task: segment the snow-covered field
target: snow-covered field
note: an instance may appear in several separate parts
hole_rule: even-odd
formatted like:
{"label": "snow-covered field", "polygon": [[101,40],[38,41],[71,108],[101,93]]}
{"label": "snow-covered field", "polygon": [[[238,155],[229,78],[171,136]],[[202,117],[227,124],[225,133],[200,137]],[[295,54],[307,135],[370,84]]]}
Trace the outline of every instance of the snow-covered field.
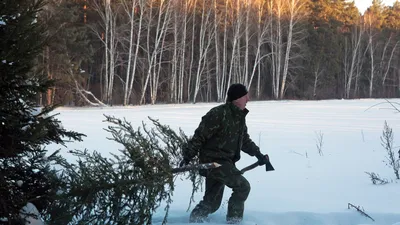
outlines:
{"label": "snow-covered field", "polygon": [[[400,114],[382,99],[362,100],[287,101],[271,101],[249,102],[247,108],[251,111],[246,118],[250,136],[260,146],[262,153],[268,153],[275,168],[274,172],[265,172],[265,167],[259,167],[244,174],[252,186],[245,210],[243,225],[364,225],[368,224],[391,225],[400,225],[400,180],[396,180],[393,171],[385,162],[387,154],[381,144],[381,137],[385,120],[394,131],[394,146],[400,147]],[[105,138],[111,135],[103,129],[107,127],[103,114],[124,118],[133,123],[134,127],[139,127],[143,121],[150,125],[149,116],[175,129],[182,128],[190,137],[200,121],[202,115],[218,103],[199,103],[197,104],[139,106],[103,108],[58,108],[57,112],[65,128],[81,132],[87,135],[83,142],[69,144],[68,148],[96,150],[106,155],[110,152],[118,153],[119,144]],[[191,208],[187,211],[191,189],[190,181],[177,179],[168,224],[183,225],[187,223]],[[214,214],[210,215],[209,225],[224,224],[228,198],[232,192],[226,187],[222,207]],[[373,185],[366,172],[374,172],[392,182],[383,186]],[[236,164],[239,169],[257,160],[242,152],[242,159]],[[362,207],[375,221],[362,215],[353,208],[348,209],[348,203]],[[160,224],[164,215],[163,206],[154,216],[154,224]],[[197,192],[195,201],[200,201],[204,192]],[[323,154],[317,152],[319,143]],[[400,99],[392,99],[393,102],[400,102]],[[71,157],[64,151],[65,158]]]}

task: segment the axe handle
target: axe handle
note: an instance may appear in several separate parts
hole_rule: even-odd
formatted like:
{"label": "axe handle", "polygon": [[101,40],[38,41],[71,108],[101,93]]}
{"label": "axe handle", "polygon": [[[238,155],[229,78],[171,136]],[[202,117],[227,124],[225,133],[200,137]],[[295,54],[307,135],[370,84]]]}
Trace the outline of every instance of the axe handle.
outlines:
{"label": "axe handle", "polygon": [[[192,170],[209,169],[220,167],[221,165],[217,163],[214,162],[212,163],[196,164],[192,165],[188,165],[181,167],[176,168],[172,168],[172,171],[170,172],[175,173],[184,172]],[[258,161],[254,163],[241,169],[240,171],[242,174],[259,166]],[[266,169],[266,171],[273,171],[274,169],[269,160],[265,165]]]}
{"label": "axe handle", "polygon": [[212,163],[194,164],[176,168],[172,168],[172,173],[176,173],[189,171],[194,170],[206,169],[217,168],[221,166],[220,164],[214,162]]}
{"label": "axe handle", "polygon": [[[248,166],[247,166],[240,170],[240,171],[242,174],[246,172],[247,171],[251,170],[259,166],[258,162],[256,162],[252,164]],[[273,171],[274,169],[274,168],[270,162],[269,160],[265,165],[266,171]]]}
{"label": "axe handle", "polygon": [[252,164],[248,166],[247,166],[240,170],[240,171],[242,174],[246,172],[247,171],[251,170],[259,166],[258,163],[259,162],[256,162]]}

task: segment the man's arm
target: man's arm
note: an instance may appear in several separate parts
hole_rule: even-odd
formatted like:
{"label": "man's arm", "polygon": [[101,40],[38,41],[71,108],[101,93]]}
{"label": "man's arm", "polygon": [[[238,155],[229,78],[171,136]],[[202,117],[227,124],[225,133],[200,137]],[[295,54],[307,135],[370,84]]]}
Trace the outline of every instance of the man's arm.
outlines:
{"label": "man's arm", "polygon": [[259,147],[253,142],[249,135],[247,129],[248,131],[246,124],[244,127],[243,140],[242,147],[242,151],[243,151],[251,156],[256,156],[257,154],[261,154],[260,151]]}
{"label": "man's arm", "polygon": [[251,156],[255,156],[258,160],[260,165],[262,165],[268,162],[269,160],[269,159],[268,155],[263,155],[260,151],[259,147],[251,140],[247,131],[247,126],[245,125],[243,137],[242,151],[243,151],[250,155]]}
{"label": "man's arm", "polygon": [[214,109],[209,111],[206,115],[203,116],[201,121],[198,127],[195,131],[193,137],[188,141],[187,145],[182,148],[184,160],[187,163],[197,155],[201,149],[208,139],[212,137],[220,129],[222,117],[221,113]]}

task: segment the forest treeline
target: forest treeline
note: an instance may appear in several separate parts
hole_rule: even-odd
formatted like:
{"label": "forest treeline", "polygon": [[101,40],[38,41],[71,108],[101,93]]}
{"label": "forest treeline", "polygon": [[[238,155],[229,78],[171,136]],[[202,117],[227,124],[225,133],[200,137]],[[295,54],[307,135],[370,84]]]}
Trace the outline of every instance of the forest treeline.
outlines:
{"label": "forest treeline", "polygon": [[46,25],[47,45],[38,57],[33,75],[42,74],[57,81],[56,86],[39,99],[42,105],[59,104],[71,106],[94,105],[132,105],[143,104],[224,101],[227,89],[233,82],[241,82],[248,86],[253,100],[273,99],[311,99],[400,97],[400,4],[398,0],[391,6],[386,6],[379,0],[373,0],[372,5],[364,12],[360,12],[352,1],[338,0],[73,0],[49,0],[38,16],[38,22]]}

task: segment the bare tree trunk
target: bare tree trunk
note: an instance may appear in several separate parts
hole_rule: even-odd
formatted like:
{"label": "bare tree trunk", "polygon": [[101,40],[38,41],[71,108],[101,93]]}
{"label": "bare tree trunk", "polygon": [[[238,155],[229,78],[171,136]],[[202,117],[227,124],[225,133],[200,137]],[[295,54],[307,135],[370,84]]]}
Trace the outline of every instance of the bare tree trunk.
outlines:
{"label": "bare tree trunk", "polygon": [[145,1],[147,0],[139,0],[139,8],[140,12],[139,19],[139,24],[137,36],[135,52],[134,57],[134,59],[132,71],[132,76],[130,81],[127,99],[129,104],[129,100],[133,90],[133,84],[135,77],[137,67],[138,55],[140,47],[141,41],[140,43],[141,35],[143,20],[143,16],[146,2]]}
{"label": "bare tree trunk", "polygon": [[372,34],[370,34],[369,37],[369,45],[371,64],[370,79],[369,96],[371,99],[373,91],[373,87],[375,71],[375,67],[374,62],[375,64],[374,57],[374,48],[372,38]]}
{"label": "bare tree trunk", "polygon": [[183,1],[185,5],[183,15],[184,13],[183,24],[183,28],[182,41],[181,48],[182,54],[180,64],[180,71],[178,84],[179,88],[178,93],[178,103],[183,103],[184,87],[184,78],[185,74],[186,50],[186,46],[187,26],[187,17],[189,12],[190,0],[186,0],[188,1]]}
{"label": "bare tree trunk", "polygon": [[317,91],[318,83],[319,79],[323,72],[323,70],[320,70],[319,65],[319,63],[315,71],[314,72],[314,78],[313,93],[313,97],[316,98],[317,96]]}
{"label": "bare tree trunk", "polygon": [[154,49],[153,48],[150,54],[150,48],[149,32],[148,35],[148,43],[147,43],[149,54],[148,59],[149,57],[149,66],[145,83],[140,102],[141,104],[144,103],[144,99],[148,84],[150,79],[150,91],[152,104],[155,101],[158,84],[159,73],[155,70],[157,67],[157,62],[156,58],[158,53],[162,53],[164,51],[160,45],[162,46],[162,40],[163,40],[168,28],[170,20],[170,1],[161,0],[159,8],[158,15],[157,25],[155,38]]}
{"label": "bare tree trunk", "polygon": [[160,75],[162,68],[162,60],[164,51],[164,47],[165,39],[166,35],[163,35],[163,39],[161,43],[161,51],[159,55],[159,59],[157,65],[157,71],[154,70],[153,73],[153,79],[150,81],[154,81],[152,82],[151,93],[151,104],[155,104],[157,99],[158,87],[159,87],[160,79]]}
{"label": "bare tree trunk", "polygon": [[361,26],[360,25],[360,30],[357,36],[357,27],[355,27],[355,33],[352,33],[352,37],[351,35],[352,41],[352,54],[351,63],[346,82],[345,87],[346,98],[350,98],[350,94],[352,81],[354,76],[354,74],[356,71],[358,55],[360,54],[360,50],[359,52],[362,36],[363,34]]}
{"label": "bare tree trunk", "polygon": [[[109,0],[105,0],[105,15],[104,13],[105,18],[103,20],[105,21],[103,21],[105,25],[105,32],[103,35],[105,41],[104,42],[105,51],[104,49],[105,57],[105,61],[104,88],[104,95],[105,99],[102,100],[109,104],[108,100],[109,96],[109,87],[108,89],[109,83],[109,36],[110,22],[108,6],[110,3],[110,1]],[[98,8],[99,13],[100,12],[102,8]]]}
{"label": "bare tree trunk", "polygon": [[[155,53],[155,49],[150,49],[151,42],[150,37],[151,39],[151,33],[153,18],[153,1],[150,1],[149,10],[150,12],[147,19],[147,40],[146,44],[147,60],[147,64],[148,66],[146,76],[146,77],[143,84],[142,82],[142,93],[141,98],[139,102],[139,104],[143,104],[145,101],[145,97],[147,89],[147,86],[151,75],[151,71],[153,66],[153,59],[154,61],[153,54]],[[156,43],[156,39],[154,42]]]}
{"label": "bare tree trunk", "polygon": [[195,39],[196,15],[196,10],[197,0],[194,0],[193,6],[193,23],[192,30],[191,49],[191,54],[189,70],[188,76],[187,95],[187,101],[190,101],[191,89],[192,72],[193,68],[195,51]]}
{"label": "bare tree trunk", "polygon": [[357,55],[356,71],[355,76],[355,81],[354,94],[352,95],[357,96],[358,96],[359,92],[358,94],[359,88],[359,79],[362,69],[362,60],[363,62],[362,58],[363,56],[361,53]]}
{"label": "bare tree trunk", "polygon": [[[232,80],[232,76],[234,76],[234,72],[235,62],[240,59],[239,54],[238,48],[237,50],[240,41],[241,33],[242,19],[240,15],[241,8],[239,0],[235,0],[236,2],[236,9],[235,7],[236,12],[237,13],[232,15],[233,33],[232,42],[233,40],[232,47],[232,53],[230,62],[230,66],[228,74],[228,79],[227,83],[228,87],[231,84]],[[233,79],[235,83],[238,80],[234,79]],[[236,16],[236,21],[235,19]],[[228,88],[226,91],[227,92]]]}
{"label": "bare tree trunk", "polygon": [[282,81],[281,85],[280,94],[280,98],[283,99],[286,91],[286,85],[289,67],[289,62],[291,58],[291,52],[292,46],[295,40],[293,40],[293,32],[296,25],[299,20],[301,19],[299,14],[303,7],[305,3],[304,1],[300,0],[288,0],[288,11],[289,23],[287,39],[285,55],[283,67]]}
{"label": "bare tree trunk", "polygon": [[110,50],[109,48],[110,54],[110,72],[108,96],[108,100],[107,102],[112,105],[113,97],[113,93],[114,81],[115,73],[117,48],[116,29],[116,15],[112,14],[110,3],[109,6],[108,4],[111,21],[110,19]]}
{"label": "bare tree trunk", "polygon": [[220,58],[219,36],[219,26],[218,28],[219,22],[217,10],[217,0],[213,0],[214,12],[214,32],[215,36],[214,40],[215,46],[216,66],[216,83],[217,97],[217,101],[219,102],[223,100],[222,87],[222,82],[223,77],[220,71],[221,67]]}
{"label": "bare tree trunk", "polygon": [[227,90],[228,89],[226,81],[227,73],[227,64],[228,64],[227,60],[228,56],[227,52],[228,36],[227,30],[228,18],[228,4],[229,0],[225,0],[224,20],[224,34],[223,48],[223,57],[222,68],[221,85],[221,89],[220,87],[221,92],[221,96],[225,99]]}
{"label": "bare tree trunk", "polygon": [[[92,92],[86,90],[78,84],[78,83],[74,78],[75,88],[76,90],[86,103],[87,103],[92,106],[98,106],[107,107],[107,105],[102,102],[92,94]],[[96,102],[93,102],[89,100],[86,96],[86,95],[90,95]]]}
{"label": "bare tree trunk", "polygon": [[[48,45],[46,48],[46,59],[47,57],[46,64],[47,76],[49,80],[53,79],[53,76],[50,70],[50,49]],[[54,90],[53,88],[49,88],[47,91],[46,98],[46,104],[49,105],[47,106],[52,105],[53,101],[52,102],[54,93],[53,90]]]}
{"label": "bare tree trunk", "polygon": [[290,0],[289,5],[289,23],[287,39],[285,55],[283,68],[282,81],[280,91],[280,99],[283,99],[286,88],[286,81],[288,72],[289,62],[290,52],[292,47],[293,31],[293,22],[295,14],[295,8],[298,0]]}
{"label": "bare tree trunk", "polygon": [[382,65],[387,61],[384,61],[384,58],[387,47],[388,46],[390,41],[391,41],[391,36],[385,45],[384,52],[382,54],[382,58],[381,62],[384,62],[381,65],[381,69],[384,74],[382,76],[382,85],[385,85],[385,82],[390,69],[391,63],[395,52],[400,41],[397,41],[392,50],[386,66]]}
{"label": "bare tree trunk", "polygon": [[117,44],[118,44],[116,35],[116,14],[114,14],[111,5],[110,0],[103,0],[104,5],[99,5],[99,1],[92,1],[93,7],[100,17],[104,25],[105,32],[99,31],[101,32],[96,31],[93,27],[92,29],[98,37],[102,42],[104,46],[105,64],[105,69],[103,87],[103,101],[109,104],[112,103],[113,88],[113,84],[115,72],[115,65],[117,50]]}
{"label": "bare tree trunk", "polygon": [[[137,4],[136,0],[132,0],[132,4],[131,8],[128,6],[126,0],[122,0],[122,4],[127,14],[130,19],[130,35],[129,42],[128,59],[128,63],[127,67],[125,84],[124,89],[124,94],[123,105],[125,105],[129,104],[128,96],[129,88],[129,84],[131,79],[134,80],[134,71],[132,74],[132,79],[130,74],[132,57],[133,47],[134,26],[134,22],[135,10]],[[136,56],[135,59],[136,61]]]}
{"label": "bare tree trunk", "polygon": [[199,39],[199,58],[198,62],[196,75],[195,88],[193,98],[193,102],[196,102],[196,98],[200,88],[202,74],[204,69],[206,65],[208,51],[210,46],[212,42],[212,39],[214,35],[212,32],[212,25],[210,21],[211,17],[212,8],[208,7],[205,2],[203,2],[202,7],[202,12],[200,28]]}
{"label": "bare tree trunk", "polygon": [[180,2],[182,1],[177,1],[172,3],[173,5],[174,3],[173,11],[174,15],[173,20],[174,18],[173,27],[173,50],[172,57],[171,70],[170,85],[169,83],[170,89],[170,94],[169,98],[171,102],[177,102],[178,100],[178,67],[179,61],[178,63],[179,57],[178,45],[180,26],[181,24],[180,17],[182,10],[179,6]]}
{"label": "bare tree trunk", "polygon": [[261,67],[260,63],[256,66],[258,67],[257,72],[257,78],[258,76],[257,83],[257,87],[256,94],[258,101],[261,97]]}
{"label": "bare tree trunk", "polygon": [[253,3],[256,5],[257,3],[256,9],[257,7],[257,44],[255,56],[255,62],[253,65],[251,76],[250,74],[249,89],[250,91],[252,81],[256,73],[257,73],[258,77],[257,82],[257,88],[256,93],[257,99],[260,99],[261,95],[260,88],[261,90],[261,61],[264,57],[271,56],[270,54],[266,54],[261,56],[262,49],[261,49],[264,44],[267,43],[267,39],[268,31],[271,25],[271,21],[263,21],[263,15],[267,13],[264,9],[265,9],[265,6],[266,2],[264,1],[259,1],[261,2],[257,2]]}
{"label": "bare tree trunk", "polygon": [[244,66],[244,72],[243,77],[244,75],[244,80],[243,82],[245,86],[250,87],[249,78],[249,49],[250,33],[249,35],[250,29],[249,19],[250,15],[250,7],[249,0],[245,0],[245,6],[246,6],[245,10],[246,14],[245,29],[245,47]]}
{"label": "bare tree trunk", "polygon": [[277,23],[277,27],[276,46],[276,67],[275,65],[276,71],[275,77],[276,81],[276,91],[275,89],[276,94],[276,98],[279,98],[279,93],[280,83],[282,62],[282,23],[281,25],[282,17],[282,2],[280,2],[284,0],[277,0],[277,19],[276,17]]}
{"label": "bare tree trunk", "polygon": [[[281,0],[276,0],[276,9],[273,0],[270,1],[269,11],[270,15],[270,19],[273,23],[270,34],[271,36],[271,60],[272,74],[272,78],[273,83],[272,85],[274,99],[279,99],[280,77],[281,64],[282,52],[281,54],[282,42],[281,17],[282,9]],[[276,27],[273,25],[276,24]]]}

